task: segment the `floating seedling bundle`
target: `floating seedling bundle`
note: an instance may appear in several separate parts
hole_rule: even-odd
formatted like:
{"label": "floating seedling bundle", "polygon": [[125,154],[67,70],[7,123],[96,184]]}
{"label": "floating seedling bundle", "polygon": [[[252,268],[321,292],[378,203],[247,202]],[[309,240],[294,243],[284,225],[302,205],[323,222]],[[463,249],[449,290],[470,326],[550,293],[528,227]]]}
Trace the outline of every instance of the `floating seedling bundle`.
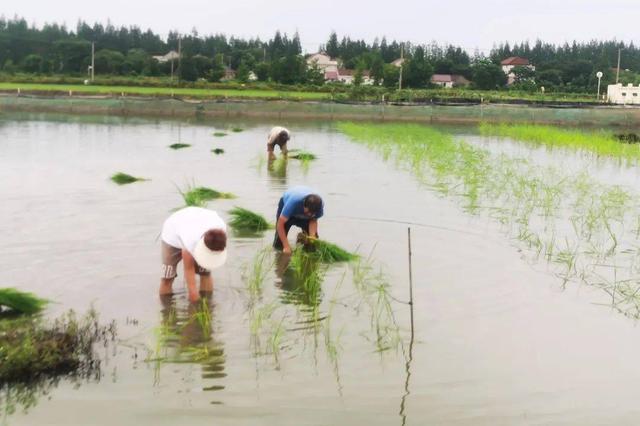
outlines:
{"label": "floating seedling bundle", "polygon": [[7,310],[23,314],[33,314],[42,310],[48,302],[47,300],[39,298],[32,293],[24,292],[11,288],[2,288],[0,291],[0,312]]}
{"label": "floating seedling bundle", "polygon": [[261,215],[244,208],[238,207],[234,207],[229,213],[231,219],[229,223],[231,227],[237,230],[250,231],[263,231],[274,227]]}
{"label": "floating seedling bundle", "polygon": [[171,145],[169,145],[169,148],[176,150],[186,148],[192,146],[189,144],[179,143],[175,143]]}
{"label": "floating seedling bundle", "polygon": [[223,132],[215,132],[214,131],[213,136],[218,137],[222,137],[227,136],[227,133]]}
{"label": "floating seedling bundle", "polygon": [[293,151],[290,155],[289,153],[289,158],[304,161],[311,161],[317,159],[316,155],[312,153],[307,151],[300,150],[298,151]]}
{"label": "floating seedling bundle", "polygon": [[146,180],[145,178],[135,177],[125,173],[120,172],[113,175],[112,175],[110,179],[115,183],[119,185],[123,185]]}
{"label": "floating seedling bundle", "polygon": [[224,149],[220,148],[215,148],[211,150],[211,152],[217,155],[223,154],[225,152]]}
{"label": "floating seedling bundle", "polygon": [[200,187],[190,187],[185,191],[180,191],[181,194],[187,206],[204,206],[208,200],[209,201],[216,199],[230,199],[235,198],[234,194],[221,192],[211,188],[199,186]]}

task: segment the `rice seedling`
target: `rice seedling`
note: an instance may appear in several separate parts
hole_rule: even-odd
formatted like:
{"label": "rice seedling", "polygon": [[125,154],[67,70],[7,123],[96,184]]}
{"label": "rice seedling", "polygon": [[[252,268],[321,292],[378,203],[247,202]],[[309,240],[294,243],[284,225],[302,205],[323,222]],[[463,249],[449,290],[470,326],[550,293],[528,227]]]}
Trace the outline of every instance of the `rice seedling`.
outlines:
{"label": "rice seedling", "polygon": [[40,298],[31,293],[20,291],[13,288],[0,288],[0,313],[6,310],[12,311],[14,313],[31,315],[41,311],[47,305],[48,301]]}
{"label": "rice seedling", "polygon": [[234,194],[221,192],[208,187],[196,186],[188,186],[184,191],[179,189],[179,191],[184,200],[185,204],[188,206],[195,206],[202,207],[209,201],[216,199],[230,199],[235,198]]}
{"label": "rice seedling", "polygon": [[549,147],[571,149],[594,153],[599,156],[605,156],[622,160],[626,162],[636,164],[640,158],[640,148],[637,144],[621,143],[619,138],[612,134],[604,131],[596,131],[590,132],[574,129],[570,129],[539,125],[525,124],[497,124],[481,123],[479,127],[481,135],[503,137]]}
{"label": "rice seedling", "polygon": [[168,147],[174,150],[176,150],[190,147],[191,146],[190,144],[180,143],[175,143],[171,145]]}
{"label": "rice seedling", "polygon": [[295,151],[291,154],[288,155],[289,158],[294,159],[305,161],[311,161],[317,159],[316,155],[310,152],[301,150],[299,151]]}
{"label": "rice seedling", "polygon": [[231,217],[231,219],[228,224],[233,228],[238,230],[253,231],[257,232],[272,229],[274,226],[270,223],[261,215],[246,209],[237,206],[228,212]]}
{"label": "rice seedling", "polygon": [[148,180],[148,179],[137,177],[135,177],[125,173],[120,172],[113,175],[112,175],[110,179],[115,183],[119,185],[123,185],[133,183],[135,182]]}
{"label": "rice seedling", "polygon": [[235,127],[231,129],[232,131],[233,132],[238,133],[244,131],[244,129],[243,128]]}
{"label": "rice seedling", "polygon": [[358,258],[358,255],[347,251],[337,245],[330,242],[309,236],[301,232],[298,236],[298,242],[304,246],[306,250],[312,252],[323,263],[349,262]]}
{"label": "rice seedling", "polygon": [[[622,252],[629,249],[630,242],[638,240],[640,197],[619,186],[600,183],[584,172],[573,175],[562,169],[551,166],[540,166],[529,159],[509,157],[505,154],[495,154],[428,127],[415,125],[373,125],[342,123],[338,127],[354,140],[364,144],[405,170],[414,174],[426,187],[457,200],[465,211],[475,215],[486,214],[502,224],[504,230],[522,244],[535,258],[559,265],[563,280],[569,279],[600,287],[598,278],[594,275],[594,265],[607,258],[619,258]],[[612,148],[608,152],[604,143],[599,145],[598,155],[616,155]],[[564,146],[570,146],[575,135],[565,135]],[[574,143],[576,147],[584,147],[590,137]],[[636,313],[635,305],[630,300],[627,307]],[[616,158],[625,158],[632,151],[625,151]],[[618,302],[621,311],[627,302]],[[620,282],[620,266],[616,273]]]}
{"label": "rice seedling", "polygon": [[255,254],[252,260],[249,268],[245,268],[245,272],[243,276],[247,290],[252,300],[259,296],[262,292],[263,285],[274,264],[274,260],[272,254],[272,250],[269,248],[264,248]]}
{"label": "rice seedling", "polygon": [[227,133],[223,132],[215,132],[214,131],[213,136],[218,137],[222,137],[227,136]]}
{"label": "rice seedling", "polygon": [[289,269],[293,274],[293,280],[296,287],[293,289],[297,296],[300,302],[307,306],[317,307],[321,300],[322,284],[325,275],[326,269],[322,264],[320,257],[315,253],[307,251],[301,247],[297,247],[292,253],[289,264]]}
{"label": "rice seedling", "polygon": [[220,155],[225,153],[224,149],[220,148],[215,148],[211,150],[211,152],[217,155]]}

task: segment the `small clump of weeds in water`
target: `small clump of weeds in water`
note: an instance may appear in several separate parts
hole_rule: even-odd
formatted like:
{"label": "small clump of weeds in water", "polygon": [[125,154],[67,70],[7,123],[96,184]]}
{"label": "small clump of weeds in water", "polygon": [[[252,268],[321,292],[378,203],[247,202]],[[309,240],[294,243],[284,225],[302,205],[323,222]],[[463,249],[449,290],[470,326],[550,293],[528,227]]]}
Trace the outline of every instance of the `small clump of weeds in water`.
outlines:
{"label": "small clump of weeds in water", "polygon": [[115,323],[105,326],[99,325],[97,312],[91,310],[79,320],[73,310],[54,321],[44,321],[41,317],[23,316],[15,318],[5,318],[0,320],[0,388],[8,383],[25,382],[70,374],[83,375],[87,376],[100,370],[100,361],[94,352],[94,344],[104,341],[105,346],[109,341],[115,341],[116,332]]}
{"label": "small clump of weeds in water", "polygon": [[217,155],[224,154],[224,149],[220,148],[215,148],[211,150],[211,152]]}
{"label": "small clump of weeds in water", "polygon": [[148,179],[137,177],[124,173],[120,172],[116,173],[117,174],[112,175],[110,179],[115,183],[119,185],[131,184],[132,183],[140,181],[144,181],[148,180]]}
{"label": "small clump of weeds in water", "polygon": [[227,133],[223,132],[215,132],[214,131],[213,136],[218,137],[222,137],[227,136]]}
{"label": "small clump of weeds in water", "polygon": [[270,223],[261,215],[244,208],[239,207],[235,207],[228,212],[231,218],[229,225],[236,230],[257,232],[272,229],[273,225]]}
{"label": "small clump of weeds in water", "polygon": [[190,144],[180,143],[175,143],[171,145],[168,147],[174,150],[176,150],[190,147],[191,146]]}
{"label": "small clump of weeds in water", "polygon": [[230,199],[235,198],[234,194],[221,192],[208,187],[196,186],[190,186],[183,190],[178,189],[187,206],[191,206],[202,207],[209,201],[216,199]]}

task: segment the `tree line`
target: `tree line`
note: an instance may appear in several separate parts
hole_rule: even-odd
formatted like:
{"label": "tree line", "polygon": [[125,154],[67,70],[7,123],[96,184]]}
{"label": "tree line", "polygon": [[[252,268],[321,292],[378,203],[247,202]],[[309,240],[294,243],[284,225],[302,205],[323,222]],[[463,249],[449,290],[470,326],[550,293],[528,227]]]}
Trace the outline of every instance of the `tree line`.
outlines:
{"label": "tree line", "polygon": [[[203,79],[213,82],[220,81],[229,69],[234,70],[237,80],[247,82],[252,74],[258,81],[270,81],[283,84],[324,85],[324,75],[317,67],[308,64],[302,53],[300,38],[297,33],[292,36],[276,31],[273,37],[264,41],[258,38],[244,39],[221,34],[201,35],[194,29],[189,35],[171,31],[165,39],[148,28],[145,32],[138,27],[117,27],[111,24],[78,22],[75,29],[54,23],[38,27],[29,24],[22,18],[5,19],[0,19],[0,71],[6,74],[25,73],[52,75],[86,75],[91,61],[92,42],[95,44],[95,72],[99,75],[146,76],[168,76],[174,73],[177,78],[187,81]],[[631,43],[615,41],[596,41],[558,45],[537,41],[532,45],[527,42],[513,45],[503,43],[493,48],[487,55],[477,52],[470,54],[463,48],[451,45],[415,44],[382,38],[369,43],[332,32],[319,50],[338,60],[343,68],[355,70],[356,84],[361,83],[364,72],[368,71],[374,84],[395,88],[402,77],[403,88],[428,88],[433,74],[455,74],[463,76],[477,89],[500,89],[506,86],[507,78],[500,66],[501,60],[511,56],[520,56],[529,59],[536,71],[522,67],[514,69],[515,83],[510,87],[534,92],[544,86],[546,90],[562,92],[593,92],[597,84],[596,71],[603,71],[603,84],[614,82],[618,52],[621,48],[621,82],[640,84],[640,50]],[[152,57],[163,55],[172,50],[181,52],[180,61],[160,62]],[[390,63],[402,56],[405,60],[401,68]]]}

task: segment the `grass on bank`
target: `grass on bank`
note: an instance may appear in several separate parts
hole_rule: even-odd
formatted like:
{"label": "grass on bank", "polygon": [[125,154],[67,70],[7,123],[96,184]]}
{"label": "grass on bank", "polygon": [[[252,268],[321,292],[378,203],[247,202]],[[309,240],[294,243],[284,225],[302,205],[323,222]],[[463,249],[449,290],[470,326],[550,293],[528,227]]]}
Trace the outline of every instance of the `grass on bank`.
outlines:
{"label": "grass on bank", "polygon": [[124,185],[134,183],[140,181],[145,181],[149,179],[147,179],[133,176],[125,173],[120,172],[113,175],[112,175],[110,179],[115,183],[119,185]]}
{"label": "grass on bank", "polygon": [[480,133],[485,136],[495,136],[528,142],[543,146],[579,150],[593,153],[599,156],[605,156],[623,160],[635,164],[640,158],[640,145],[623,143],[612,134],[604,131],[584,131],[576,129],[560,128],[552,126],[525,124],[497,124],[481,123],[479,127]]}

